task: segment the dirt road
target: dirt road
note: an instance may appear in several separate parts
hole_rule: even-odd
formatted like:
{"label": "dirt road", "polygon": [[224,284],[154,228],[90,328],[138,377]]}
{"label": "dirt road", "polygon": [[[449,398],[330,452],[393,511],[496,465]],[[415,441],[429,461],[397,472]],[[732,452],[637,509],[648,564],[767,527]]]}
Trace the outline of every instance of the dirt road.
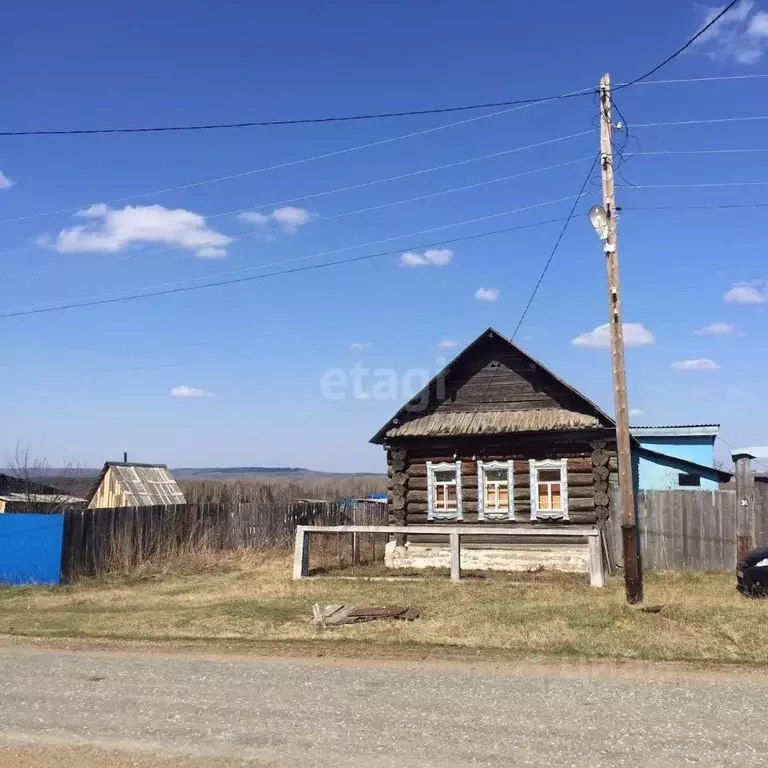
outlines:
{"label": "dirt road", "polygon": [[663,765],[712,767],[758,765],[768,751],[768,733],[764,716],[768,708],[768,686],[742,675],[653,682],[548,673],[537,669],[510,672],[441,666],[336,664],[280,660],[251,661],[8,649],[0,649],[0,765],[27,768],[70,765],[82,768],[109,766],[216,768],[227,766],[303,766],[344,768],[504,766],[643,767]]}

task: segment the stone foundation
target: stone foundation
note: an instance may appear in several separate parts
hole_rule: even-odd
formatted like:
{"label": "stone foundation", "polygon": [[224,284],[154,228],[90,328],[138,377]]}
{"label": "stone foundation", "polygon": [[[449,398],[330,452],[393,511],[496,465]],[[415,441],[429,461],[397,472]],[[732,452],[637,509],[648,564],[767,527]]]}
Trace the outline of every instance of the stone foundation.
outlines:
{"label": "stone foundation", "polygon": [[[541,569],[569,572],[589,573],[588,545],[585,543],[556,545],[549,547],[545,545],[520,545],[513,548],[495,549],[461,548],[461,570],[533,571]],[[419,544],[407,543],[403,546],[397,546],[396,541],[389,541],[385,548],[385,563],[388,568],[437,568],[450,569],[450,552],[447,544]]]}

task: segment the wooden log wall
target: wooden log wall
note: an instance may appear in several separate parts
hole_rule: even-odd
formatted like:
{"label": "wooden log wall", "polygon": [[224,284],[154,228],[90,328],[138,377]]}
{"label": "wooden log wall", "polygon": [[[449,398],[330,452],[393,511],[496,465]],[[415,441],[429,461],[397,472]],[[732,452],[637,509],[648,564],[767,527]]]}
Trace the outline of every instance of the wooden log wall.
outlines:
{"label": "wooden log wall", "polygon": [[[461,485],[463,516],[462,523],[478,524],[478,492],[477,461],[501,461],[514,460],[514,504],[516,523],[530,523],[531,508],[529,459],[568,458],[567,477],[569,518],[572,523],[588,524],[608,518],[610,506],[609,483],[617,480],[617,458],[615,449],[603,441],[559,447],[555,449],[538,446],[522,450],[518,445],[505,450],[503,446],[484,451],[484,455],[478,456],[465,450],[458,454],[461,461]],[[418,525],[429,524],[427,499],[428,495],[427,462],[455,462],[454,453],[421,445],[416,447],[390,447],[388,451],[388,466],[389,488],[388,496],[390,525]],[[503,524],[494,520],[493,525]]]}

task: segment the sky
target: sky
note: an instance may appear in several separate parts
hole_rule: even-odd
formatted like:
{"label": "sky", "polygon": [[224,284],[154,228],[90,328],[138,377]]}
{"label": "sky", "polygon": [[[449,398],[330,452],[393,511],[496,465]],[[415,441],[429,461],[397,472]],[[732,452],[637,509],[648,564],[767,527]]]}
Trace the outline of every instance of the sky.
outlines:
{"label": "sky", "polygon": [[[122,456],[176,466],[300,466],[329,471],[383,471],[383,450],[367,441],[407,398],[489,325],[512,335],[599,147],[593,94],[530,106],[338,123],[167,133],[0,137],[0,396],[4,402],[0,453],[9,458],[20,444],[38,458],[95,467]],[[55,4],[30,1],[6,9],[5,76],[0,82],[2,130],[20,131],[222,123],[415,110],[547,96],[593,87],[606,70],[617,84],[639,76],[668,56],[713,16],[714,7],[686,2],[616,3],[601,27],[604,2],[388,2],[190,3],[140,0],[114,7],[84,0]],[[768,290],[764,221],[768,192],[766,120],[691,121],[768,116],[768,2],[744,2],[651,81],[615,92],[616,146],[623,147],[618,185],[620,261],[632,422],[639,424],[722,423],[721,436],[734,445],[768,445],[766,329]],[[514,341],[608,411],[613,412],[604,255],[586,214],[600,200],[599,179],[592,178]],[[129,301],[10,317],[16,311],[259,275],[366,256],[346,264]],[[507,232],[444,243],[505,228]]]}

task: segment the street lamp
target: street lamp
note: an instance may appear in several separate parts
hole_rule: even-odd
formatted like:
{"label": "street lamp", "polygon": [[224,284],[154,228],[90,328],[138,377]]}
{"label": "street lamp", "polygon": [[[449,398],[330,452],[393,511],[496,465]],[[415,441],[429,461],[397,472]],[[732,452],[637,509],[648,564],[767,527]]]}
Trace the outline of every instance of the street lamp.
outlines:
{"label": "street lamp", "polygon": [[608,217],[603,205],[593,205],[589,211],[589,217],[593,227],[601,241],[607,241],[609,232],[608,223]]}

